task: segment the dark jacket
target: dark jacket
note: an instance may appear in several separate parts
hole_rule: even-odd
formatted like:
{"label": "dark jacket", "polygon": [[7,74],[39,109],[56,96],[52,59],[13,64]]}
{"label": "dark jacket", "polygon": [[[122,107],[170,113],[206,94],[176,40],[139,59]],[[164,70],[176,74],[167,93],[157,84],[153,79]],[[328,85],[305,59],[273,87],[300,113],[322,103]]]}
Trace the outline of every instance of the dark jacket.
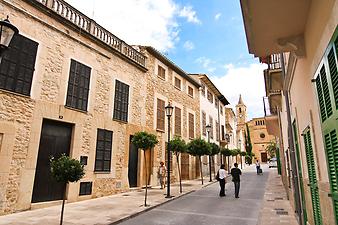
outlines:
{"label": "dark jacket", "polygon": [[238,168],[233,168],[231,169],[232,181],[235,182],[240,182],[240,180],[241,170]]}

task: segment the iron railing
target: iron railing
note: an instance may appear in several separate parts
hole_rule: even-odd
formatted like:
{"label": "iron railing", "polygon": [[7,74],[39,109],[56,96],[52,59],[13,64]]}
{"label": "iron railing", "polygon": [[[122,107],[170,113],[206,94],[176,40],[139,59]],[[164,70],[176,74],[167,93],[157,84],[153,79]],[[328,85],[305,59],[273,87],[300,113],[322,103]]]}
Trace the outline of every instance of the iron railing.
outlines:
{"label": "iron railing", "polygon": [[144,67],[145,67],[145,56],[139,52],[131,46],[127,44],[122,40],[118,38],[113,34],[79,11],[63,0],[33,0],[40,3],[72,23],[81,29],[84,30],[101,41],[108,45],[129,58],[136,63]]}

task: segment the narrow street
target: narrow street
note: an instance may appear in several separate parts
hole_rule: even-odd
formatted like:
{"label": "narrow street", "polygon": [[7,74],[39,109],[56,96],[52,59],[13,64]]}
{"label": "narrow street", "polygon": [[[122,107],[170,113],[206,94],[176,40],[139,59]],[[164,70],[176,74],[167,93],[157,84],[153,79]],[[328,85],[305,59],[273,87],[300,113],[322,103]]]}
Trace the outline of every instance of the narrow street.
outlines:
{"label": "narrow street", "polygon": [[269,173],[269,169],[265,167],[263,168],[264,172],[263,175],[255,175],[254,167],[250,167],[248,171],[244,171],[241,178],[240,198],[238,199],[234,198],[234,191],[233,184],[228,177],[228,183],[226,184],[227,196],[223,198],[218,197],[219,187],[218,183],[215,183],[195,192],[163,205],[119,224],[123,225],[178,225],[188,225],[186,224],[201,225],[207,224],[210,225],[219,225],[223,224],[232,225],[255,225],[258,221],[260,210],[262,206],[265,188]]}

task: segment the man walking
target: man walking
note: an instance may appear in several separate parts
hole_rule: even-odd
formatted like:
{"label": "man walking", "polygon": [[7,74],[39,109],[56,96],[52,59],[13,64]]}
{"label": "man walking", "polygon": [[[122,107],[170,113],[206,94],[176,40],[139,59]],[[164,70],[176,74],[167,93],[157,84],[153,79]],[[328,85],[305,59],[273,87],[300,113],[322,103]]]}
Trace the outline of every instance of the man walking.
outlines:
{"label": "man walking", "polygon": [[231,169],[232,181],[234,182],[235,190],[235,198],[239,198],[240,181],[241,170],[238,168],[238,164],[236,163],[234,163],[235,168],[233,168]]}

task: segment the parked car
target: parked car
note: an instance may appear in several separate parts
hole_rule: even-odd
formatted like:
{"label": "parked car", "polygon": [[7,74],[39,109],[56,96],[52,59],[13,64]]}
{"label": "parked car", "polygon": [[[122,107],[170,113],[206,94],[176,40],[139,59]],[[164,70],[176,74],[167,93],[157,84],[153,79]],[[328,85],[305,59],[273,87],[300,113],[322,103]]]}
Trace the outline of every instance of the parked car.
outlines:
{"label": "parked car", "polygon": [[272,167],[277,167],[277,158],[271,158],[268,163],[270,169]]}

